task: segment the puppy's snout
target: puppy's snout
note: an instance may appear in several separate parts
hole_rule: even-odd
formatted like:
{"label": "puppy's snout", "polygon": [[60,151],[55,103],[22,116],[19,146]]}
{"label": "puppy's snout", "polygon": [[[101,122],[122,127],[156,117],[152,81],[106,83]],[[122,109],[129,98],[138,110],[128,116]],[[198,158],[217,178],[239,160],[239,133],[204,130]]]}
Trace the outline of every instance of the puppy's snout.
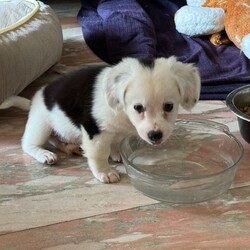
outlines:
{"label": "puppy's snout", "polygon": [[152,130],[148,132],[148,137],[152,143],[157,144],[161,143],[161,140],[163,136],[163,133],[162,132],[158,130],[159,131],[156,131]]}

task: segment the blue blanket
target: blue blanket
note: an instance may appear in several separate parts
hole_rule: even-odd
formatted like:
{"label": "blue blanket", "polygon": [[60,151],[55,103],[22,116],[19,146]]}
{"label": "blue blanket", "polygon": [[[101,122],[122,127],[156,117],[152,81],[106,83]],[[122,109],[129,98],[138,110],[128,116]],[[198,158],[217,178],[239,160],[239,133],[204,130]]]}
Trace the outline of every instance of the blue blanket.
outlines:
{"label": "blue blanket", "polygon": [[152,1],[148,0],[82,0],[82,6],[78,14],[78,22],[82,27],[84,39],[93,52],[103,60],[112,64],[117,62],[122,58],[128,56],[139,58],[151,57],[168,57],[174,55],[180,62],[193,63],[199,68],[202,82],[201,99],[206,100],[224,100],[229,93],[236,88],[250,83],[250,61],[241,53],[239,49],[232,44],[228,45],[215,46],[211,44],[207,37],[192,38],[177,32],[175,28],[174,17],[175,12],[182,6],[186,4],[186,0],[156,0]]}

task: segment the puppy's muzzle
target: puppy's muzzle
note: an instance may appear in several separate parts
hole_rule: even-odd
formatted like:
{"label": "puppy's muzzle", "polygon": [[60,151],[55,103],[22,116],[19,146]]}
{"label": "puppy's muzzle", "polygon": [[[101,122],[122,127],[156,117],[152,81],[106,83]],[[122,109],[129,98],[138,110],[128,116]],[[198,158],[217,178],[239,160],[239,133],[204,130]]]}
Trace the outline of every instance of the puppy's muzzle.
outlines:
{"label": "puppy's muzzle", "polygon": [[160,144],[162,141],[163,134],[162,132],[158,130],[159,131],[156,131],[152,130],[148,132],[148,137],[152,144]]}

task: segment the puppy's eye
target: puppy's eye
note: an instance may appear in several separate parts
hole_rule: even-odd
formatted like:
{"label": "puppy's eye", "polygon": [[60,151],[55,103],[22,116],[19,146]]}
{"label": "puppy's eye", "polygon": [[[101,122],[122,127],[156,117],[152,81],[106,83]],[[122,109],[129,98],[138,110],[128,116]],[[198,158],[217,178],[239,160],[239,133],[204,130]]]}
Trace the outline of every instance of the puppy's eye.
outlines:
{"label": "puppy's eye", "polygon": [[164,102],[163,107],[164,112],[171,112],[173,110],[174,104],[172,103],[165,103]]}
{"label": "puppy's eye", "polygon": [[145,111],[145,109],[142,104],[136,104],[135,106],[134,104],[134,109],[139,113],[141,113]]}

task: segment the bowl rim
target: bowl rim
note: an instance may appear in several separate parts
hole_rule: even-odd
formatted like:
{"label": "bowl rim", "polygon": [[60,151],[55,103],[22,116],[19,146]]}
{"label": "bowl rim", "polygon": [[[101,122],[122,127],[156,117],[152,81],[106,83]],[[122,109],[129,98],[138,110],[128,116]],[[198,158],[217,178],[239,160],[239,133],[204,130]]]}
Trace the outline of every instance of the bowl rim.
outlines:
{"label": "bowl rim", "polygon": [[[181,119],[176,121],[176,123],[180,123],[187,124],[187,123],[200,124],[207,126],[212,127],[221,131],[227,135],[227,136],[231,137],[238,146],[239,150],[239,155],[237,159],[233,164],[226,168],[218,172],[212,173],[213,174],[198,175],[193,177],[191,176],[173,176],[169,175],[169,176],[164,175],[164,177],[156,174],[150,174],[142,169],[140,168],[139,168],[126,158],[122,149],[122,146],[124,142],[130,138],[136,138],[142,140],[136,135],[130,135],[124,138],[123,139],[120,145],[120,152],[123,159],[132,168],[141,174],[148,180],[149,179],[156,178],[158,179],[152,179],[155,181],[160,182],[158,181],[165,182],[169,177],[169,179],[174,180],[181,180],[185,181],[190,180],[194,180],[210,178],[216,176],[218,176],[224,173],[229,171],[234,168],[238,166],[243,158],[244,154],[244,148],[240,141],[231,133],[226,125],[213,121],[209,121],[194,119]],[[126,163],[125,166],[127,168]],[[128,174],[130,177],[129,173]]]}
{"label": "bowl rim", "polygon": [[226,104],[233,113],[240,118],[246,121],[250,122],[250,117],[243,112],[238,109],[234,103],[234,99],[236,95],[237,94],[241,91],[245,89],[250,89],[250,85],[247,85],[237,88],[228,94],[226,98]]}

